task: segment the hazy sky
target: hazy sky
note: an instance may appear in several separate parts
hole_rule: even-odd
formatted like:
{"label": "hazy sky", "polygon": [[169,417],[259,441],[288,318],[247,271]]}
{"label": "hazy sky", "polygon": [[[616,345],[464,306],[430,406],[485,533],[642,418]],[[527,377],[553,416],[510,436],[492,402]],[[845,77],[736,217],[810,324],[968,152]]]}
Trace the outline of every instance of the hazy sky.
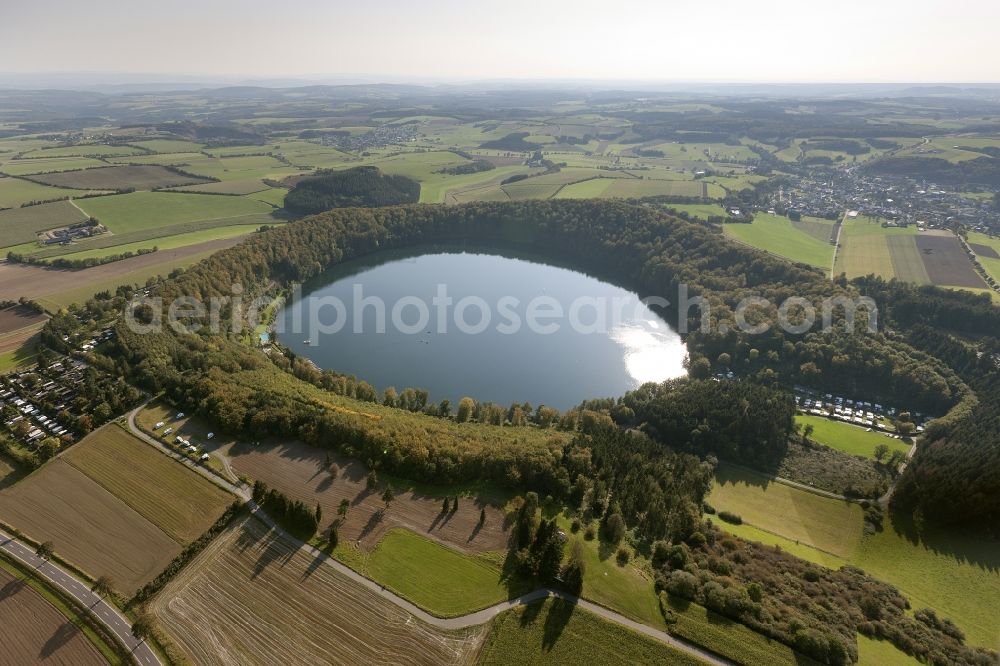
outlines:
{"label": "hazy sky", "polygon": [[373,80],[527,78],[573,78],[684,81],[931,81],[1000,82],[1000,0],[755,0],[484,0],[357,0],[0,0],[0,72],[92,71],[256,77],[360,75]]}

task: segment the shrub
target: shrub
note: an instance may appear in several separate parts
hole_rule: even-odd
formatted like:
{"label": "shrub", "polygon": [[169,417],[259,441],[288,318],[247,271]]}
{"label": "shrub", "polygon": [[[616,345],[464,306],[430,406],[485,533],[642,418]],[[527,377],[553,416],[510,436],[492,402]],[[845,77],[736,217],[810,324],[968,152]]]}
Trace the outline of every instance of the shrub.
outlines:
{"label": "shrub", "polygon": [[584,533],[584,538],[589,541],[594,539],[596,535],[596,531],[594,525],[588,525]]}
{"label": "shrub", "polygon": [[671,573],[666,588],[668,593],[675,596],[691,600],[695,598],[699,589],[699,581],[694,575],[685,571],[678,570]]}
{"label": "shrub", "polygon": [[627,565],[630,559],[630,554],[628,550],[624,547],[620,547],[616,553],[616,560],[619,566],[623,566]]}
{"label": "shrub", "polygon": [[717,516],[722,520],[728,523],[739,525],[743,523],[741,516],[737,514],[727,511],[720,511]]}

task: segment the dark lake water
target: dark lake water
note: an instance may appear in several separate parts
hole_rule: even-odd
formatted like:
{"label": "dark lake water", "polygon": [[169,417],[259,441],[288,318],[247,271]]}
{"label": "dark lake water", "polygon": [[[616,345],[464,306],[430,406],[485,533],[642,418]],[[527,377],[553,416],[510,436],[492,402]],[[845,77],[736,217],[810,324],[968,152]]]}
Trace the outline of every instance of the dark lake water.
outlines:
{"label": "dark lake water", "polygon": [[301,296],[295,297],[277,314],[277,338],[294,352],[309,358],[320,367],[358,376],[382,390],[389,386],[428,389],[431,402],[449,398],[454,407],[463,396],[505,404],[527,401],[567,409],[588,398],[617,396],[647,381],[659,381],[686,374],[682,364],[687,350],[677,333],[633,292],[576,271],[522,258],[470,252],[430,250],[408,256],[390,255],[342,265],[303,286]]}

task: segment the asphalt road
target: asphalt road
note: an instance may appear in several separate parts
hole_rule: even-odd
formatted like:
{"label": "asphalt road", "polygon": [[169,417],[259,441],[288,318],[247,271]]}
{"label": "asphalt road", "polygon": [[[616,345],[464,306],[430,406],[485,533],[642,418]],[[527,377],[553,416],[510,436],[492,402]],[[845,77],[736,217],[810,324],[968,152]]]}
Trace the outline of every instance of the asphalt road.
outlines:
{"label": "asphalt road", "polygon": [[436,617],[315,548],[295,538],[286,532],[252,501],[249,489],[244,486],[237,486],[225,480],[143,432],[135,425],[135,416],[144,404],[129,413],[128,424],[131,432],[140,439],[166,453],[216,484],[246,501],[254,516],[311,556],[426,623],[447,630],[454,630],[486,623],[500,613],[520,605],[527,604],[551,596],[566,600],[617,624],[624,626],[716,666],[728,666],[732,663],[662,631],[634,621],[618,613],[561,591],[543,588],[463,616],[448,618]]}
{"label": "asphalt road", "polygon": [[143,666],[162,666],[160,660],[145,642],[138,641],[131,633],[131,622],[116,608],[91,591],[88,585],[82,582],[59,566],[37,556],[34,549],[23,544],[0,529],[0,549],[34,570],[52,584],[63,590],[85,607],[90,608],[93,615],[113,633],[132,653],[137,662]]}

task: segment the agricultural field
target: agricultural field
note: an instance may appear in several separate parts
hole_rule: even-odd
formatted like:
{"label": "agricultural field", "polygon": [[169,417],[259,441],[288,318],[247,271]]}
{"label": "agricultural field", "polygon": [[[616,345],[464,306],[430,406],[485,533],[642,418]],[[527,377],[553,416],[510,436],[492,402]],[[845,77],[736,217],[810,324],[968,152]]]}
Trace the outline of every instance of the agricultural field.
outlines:
{"label": "agricultural field", "polygon": [[938,286],[965,288],[973,290],[986,289],[986,284],[975,270],[958,238],[948,231],[940,230],[919,231],[914,227],[883,227],[872,219],[862,217],[845,221],[841,238],[841,245],[836,258],[835,274],[844,273],[850,278],[873,274],[889,279],[894,278],[918,284],[933,284]]}
{"label": "agricultural field", "polygon": [[933,607],[942,617],[950,617],[966,634],[968,644],[996,648],[1000,642],[996,618],[1000,616],[1000,540],[980,535],[926,531],[918,538],[907,534],[888,519],[884,531],[864,538],[850,561],[875,577],[895,585],[909,598],[914,608]]}
{"label": "agricultural field", "polygon": [[234,218],[232,224],[240,224],[238,217],[269,213],[274,209],[265,203],[237,196],[216,196],[184,193],[136,192],[128,194],[94,198],[78,202],[81,208],[97,219],[115,234],[124,234],[184,223],[227,218]]}
{"label": "agricultural field", "polygon": [[138,147],[146,151],[162,154],[165,153],[196,153],[202,150],[203,146],[200,144],[188,141],[171,139],[153,139],[133,142],[130,145]]}
{"label": "agricultural field", "polygon": [[31,159],[61,157],[97,157],[134,155],[144,153],[141,149],[123,145],[88,144],[47,148],[43,148],[22,154],[22,159]]}
{"label": "agricultural field", "polygon": [[49,666],[101,666],[109,663],[77,625],[79,618],[67,617],[38,591],[5,563],[0,560],[0,623],[3,639],[3,662],[11,664],[41,664]]}
{"label": "agricultural field", "polygon": [[0,490],[0,521],[18,529],[37,542],[52,541],[56,554],[94,577],[105,575],[112,577],[118,590],[127,594],[153,579],[181,550],[181,545],[91,478],[63,460],[57,458],[13,486]]}
{"label": "agricultural field", "polygon": [[[302,173],[302,169],[291,167],[275,158],[267,155],[252,155],[217,158],[212,158],[202,155],[200,160],[192,160],[184,167],[184,171],[211,178],[216,178],[222,181],[242,180],[268,178],[279,180],[286,176]],[[244,147],[242,152],[254,152],[251,147]]]}
{"label": "agricultural field", "polygon": [[0,311],[0,372],[6,372],[27,365],[35,358],[37,350],[37,342],[42,328],[48,319],[45,315],[37,313],[32,309],[15,306]]}
{"label": "agricultural field", "polygon": [[164,167],[155,165],[143,165],[141,166],[110,166],[58,173],[33,175],[32,180],[51,186],[88,190],[118,190],[130,188],[137,190],[148,190],[186,185],[202,182],[200,178],[181,174]]}
{"label": "agricultural field", "polygon": [[917,235],[916,243],[931,283],[942,286],[967,287],[975,289],[986,288],[986,284],[973,267],[959,239],[949,232],[928,231]]}
{"label": "agricultural field", "polygon": [[[111,424],[95,432],[67,451],[61,458],[95,481],[178,542],[187,543],[197,538],[214,523],[234,499],[230,494],[154,449],[117,425]],[[127,461],[127,469],[123,471],[123,461]]]}
{"label": "agricultural field", "polygon": [[87,158],[48,158],[46,159],[18,160],[10,160],[0,163],[0,172],[14,176],[24,176],[36,174],[51,173],[105,167],[110,165],[102,160]]}
{"label": "agricultural field", "polygon": [[[331,455],[332,466],[326,465],[326,452],[299,443],[263,444],[259,446],[236,444],[227,450],[232,469],[239,475],[261,480],[291,497],[312,506],[318,503],[323,509],[323,528],[328,527],[337,517],[337,510],[341,501],[346,498],[351,504],[347,517],[339,529],[340,539],[356,540],[371,550],[392,527],[404,527],[462,552],[486,552],[506,549],[509,535],[504,512],[497,506],[475,497],[461,496],[458,511],[442,514],[443,495],[429,494],[418,488],[394,487],[396,497],[388,513],[380,518],[380,511],[384,506],[380,498],[384,482],[373,492],[366,488],[367,468],[359,462]],[[484,508],[487,514],[486,525],[479,526],[480,512]]]}
{"label": "agricultural field", "polygon": [[0,246],[7,247],[36,242],[39,232],[71,225],[80,222],[86,221],[87,217],[79,208],[69,201],[60,201],[28,207],[0,210],[0,229],[4,229]]}
{"label": "agricultural field", "polygon": [[223,512],[232,498],[207,481],[148,446],[112,423],[86,437],[63,456],[49,462],[37,472],[0,492],[0,520],[19,529],[37,541],[53,541],[57,555],[95,577],[109,574],[120,591],[127,594],[154,578],[186,544],[201,535]]}
{"label": "agricultural field", "polygon": [[905,454],[910,447],[901,441],[887,436],[877,431],[868,431],[864,428],[818,416],[796,416],[796,422],[804,426],[811,425],[814,429],[810,438],[817,443],[854,455],[874,459],[874,451],[877,446],[883,444],[889,447],[890,451],[899,451]]}
{"label": "agricultural field", "polygon": [[833,261],[834,247],[830,242],[819,239],[815,233],[808,233],[795,226],[788,218],[764,213],[756,213],[752,224],[735,223],[723,225],[724,233],[729,237],[751,246],[793,261],[827,269]]}
{"label": "agricultural field", "polygon": [[236,244],[240,237],[215,240],[179,248],[160,251],[94,267],[72,271],[48,269],[44,267],[0,262],[0,292],[12,298],[24,297],[37,300],[48,309],[57,309],[87,300],[97,292],[107,290],[113,291],[122,285],[144,285],[149,278],[167,275],[176,268],[185,268],[219,250]]}
{"label": "agricultural field", "polygon": [[1000,284],[1000,238],[998,238],[979,233],[972,232],[968,236],[968,242],[985,270],[996,281]]}
{"label": "agricultural field", "polygon": [[16,306],[0,309],[0,336],[6,335],[28,327],[33,327],[44,322],[48,319],[44,314],[40,314],[28,307]]}
{"label": "agricultural field", "polygon": [[719,185],[697,181],[681,180],[663,180],[646,178],[641,180],[637,179],[617,179],[604,192],[602,196],[612,198],[635,198],[653,196],[687,196],[713,198],[721,198],[725,193]]}
{"label": "agricultural field", "polygon": [[247,195],[271,189],[259,179],[248,179],[245,180],[214,182],[172,188],[173,190],[181,192],[189,192],[230,195]]}
{"label": "agricultural field", "polygon": [[510,664],[569,665],[585,663],[628,666],[635,664],[669,664],[681,666],[693,666],[702,662],[676,649],[611,622],[562,600],[549,599],[505,612],[494,620],[478,663],[484,666],[506,666]]}
{"label": "agricultural field", "polygon": [[29,203],[40,201],[47,201],[64,197],[87,195],[100,193],[96,191],[85,191],[57,188],[40,184],[19,178],[0,177],[0,208],[16,208]]}
{"label": "agricultural field", "polygon": [[253,518],[247,518],[222,534],[152,600],[151,610],[165,631],[193,664],[264,665],[279,663],[291,665],[324,663],[345,664],[375,663],[440,665],[473,663],[484,639],[484,627],[448,633],[425,625],[379,595],[282,540]]}
{"label": "agricultural field", "polygon": [[364,574],[435,615],[443,617],[462,615],[494,604],[527,591],[519,586],[511,589],[501,581],[502,572],[492,561],[466,556],[408,530],[396,528],[388,531],[366,559]]}
{"label": "agricultural field", "polygon": [[741,516],[745,523],[843,558],[850,557],[861,540],[863,515],[860,505],[824,497],[775,482],[749,471],[723,464],[718,467],[715,482],[707,500],[719,511],[726,510]]}
{"label": "agricultural field", "polygon": [[[155,246],[159,251],[183,248],[217,240],[238,239],[257,231],[262,224],[276,225],[265,218],[253,224],[233,224],[219,225],[213,224],[197,231],[181,231],[195,224],[160,229],[165,235],[146,233],[107,237],[107,241],[118,241],[118,245],[110,242],[77,244],[58,248],[63,251],[50,253],[44,252],[35,253],[34,256],[58,256],[73,259],[81,259],[113,255],[125,252],[135,252]],[[256,215],[242,218],[235,218],[233,222],[256,219]],[[145,240],[125,242],[128,238],[143,236]]]}

